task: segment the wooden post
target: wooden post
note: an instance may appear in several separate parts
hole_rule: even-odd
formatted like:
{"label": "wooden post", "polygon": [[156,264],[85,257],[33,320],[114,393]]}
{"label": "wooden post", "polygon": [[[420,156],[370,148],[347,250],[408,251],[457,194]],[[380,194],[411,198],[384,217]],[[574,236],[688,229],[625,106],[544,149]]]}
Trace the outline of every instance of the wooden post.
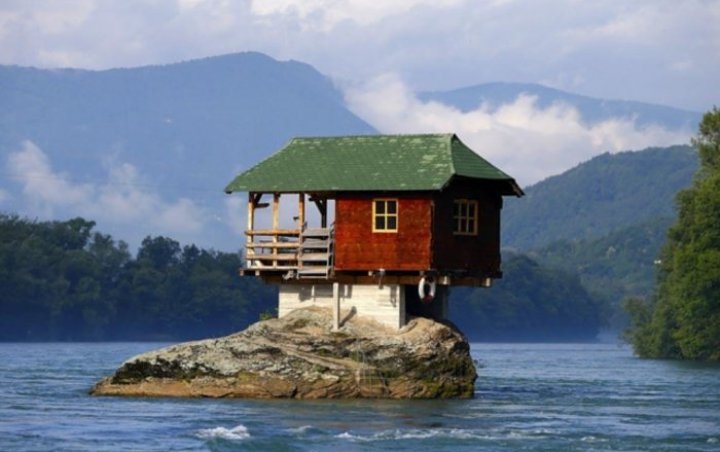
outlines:
{"label": "wooden post", "polygon": [[326,228],[327,226],[327,200],[321,199],[317,199],[316,198],[315,203],[321,215],[321,228]]}
{"label": "wooden post", "polygon": [[299,193],[298,198],[298,221],[299,227],[297,228],[301,231],[303,230],[305,221],[305,197],[304,193]]}
{"label": "wooden post", "polygon": [[333,301],[334,299],[333,308],[333,331],[338,331],[340,327],[340,298],[339,283],[334,281],[333,286]]}
{"label": "wooden post", "polygon": [[[247,231],[252,231],[254,227],[255,199],[255,194],[251,192],[248,193],[247,218]],[[253,235],[249,234],[246,237],[245,260],[246,260],[245,265],[246,267],[250,267],[250,258],[253,253],[254,255],[254,250],[246,246],[251,244],[253,240]]]}
{"label": "wooden post", "polygon": [[[280,193],[273,193],[272,216],[272,228],[273,234],[272,239],[272,243],[276,245],[279,241],[279,236],[278,238],[277,232],[279,228],[279,209]],[[278,254],[278,247],[274,245],[272,252],[273,257],[273,261],[272,266],[277,268],[278,262],[277,258]]]}

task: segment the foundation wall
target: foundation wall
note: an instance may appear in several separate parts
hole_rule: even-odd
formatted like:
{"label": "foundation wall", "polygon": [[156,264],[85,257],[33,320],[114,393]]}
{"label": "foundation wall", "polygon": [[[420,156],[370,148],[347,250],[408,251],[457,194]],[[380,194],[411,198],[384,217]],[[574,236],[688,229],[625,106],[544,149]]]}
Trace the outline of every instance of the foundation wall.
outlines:
{"label": "foundation wall", "polygon": [[[406,323],[405,294],[402,285],[375,285],[339,284],[340,316],[341,322],[349,316],[356,315],[375,319],[377,321],[394,328],[401,328]],[[334,305],[333,284],[300,285],[292,284],[281,284],[279,291],[279,299],[278,316],[283,317],[293,310],[306,307],[315,306],[327,307],[332,309]]]}

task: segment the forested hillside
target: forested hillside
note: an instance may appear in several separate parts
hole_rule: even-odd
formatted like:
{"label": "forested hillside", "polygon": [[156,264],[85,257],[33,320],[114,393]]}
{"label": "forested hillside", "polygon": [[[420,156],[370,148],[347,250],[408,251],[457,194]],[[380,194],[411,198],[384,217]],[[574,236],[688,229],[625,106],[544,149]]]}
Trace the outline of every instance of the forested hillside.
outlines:
{"label": "forested hillside", "polygon": [[667,148],[650,148],[645,150],[601,155],[559,175],[552,177],[525,189],[526,196],[519,199],[508,199],[503,212],[503,246],[519,251],[539,249],[559,240],[574,241],[599,238],[614,231],[661,217],[674,217],[674,195],[689,184],[698,165],[697,153],[691,146],[674,146]]}
{"label": "forested hillside", "polygon": [[[0,214],[0,341],[95,340],[180,340],[224,335],[241,330],[264,315],[274,315],[277,305],[277,288],[252,277],[237,277],[237,269],[243,264],[238,254],[204,250],[192,245],[183,246],[168,237],[146,237],[136,255],[131,255],[125,244],[97,231],[93,222],[80,218],[65,221],[39,222]],[[514,256],[505,265],[506,277],[490,289],[452,291],[451,318],[471,337],[477,340],[588,340],[594,338],[602,322],[602,303],[588,294],[575,276],[542,267],[526,257]]]}
{"label": "forested hillside", "polygon": [[616,230],[601,238],[575,241],[558,241],[540,249],[530,252],[529,255],[545,266],[578,275],[584,287],[592,294],[602,300],[610,310],[609,326],[614,329],[622,329],[627,323],[619,302],[628,297],[648,297],[652,295],[657,277],[657,271],[661,248],[665,241],[666,232],[674,219],[666,217],[661,217],[635,225]]}
{"label": "forested hillside", "polygon": [[594,341],[607,315],[607,308],[600,299],[589,294],[576,275],[542,266],[525,255],[512,255],[507,257],[503,265],[504,274],[502,279],[496,280],[492,288],[455,288],[451,291],[450,318],[472,341]]}
{"label": "forested hillside", "polygon": [[661,255],[660,274],[655,296],[645,300],[635,298],[627,300],[626,305],[634,323],[628,334],[636,352],[643,357],[720,361],[720,110],[716,107],[704,115],[697,136],[693,141],[699,152],[700,166],[691,186],[678,194],[678,219],[667,234],[667,242]]}
{"label": "forested hillside", "polygon": [[66,221],[35,222],[8,215],[0,215],[0,341],[170,340],[185,339],[224,335],[240,330],[258,319],[262,312],[275,310],[277,301],[276,290],[253,279],[236,277],[241,262],[238,254],[203,250],[191,245],[182,247],[174,240],[163,237],[147,237],[135,257],[130,254],[125,244],[94,230],[94,222],[79,218]]}
{"label": "forested hillside", "polygon": [[666,233],[675,216],[674,201],[676,193],[690,184],[698,163],[697,151],[689,146],[674,146],[598,156],[562,174],[550,178],[526,189],[527,197],[508,200],[503,211],[503,245],[517,252],[524,252],[543,266],[578,276],[584,287],[608,307],[608,328],[620,331],[627,325],[627,317],[621,306],[622,300],[628,297],[647,297],[652,294],[657,276],[657,264]]}

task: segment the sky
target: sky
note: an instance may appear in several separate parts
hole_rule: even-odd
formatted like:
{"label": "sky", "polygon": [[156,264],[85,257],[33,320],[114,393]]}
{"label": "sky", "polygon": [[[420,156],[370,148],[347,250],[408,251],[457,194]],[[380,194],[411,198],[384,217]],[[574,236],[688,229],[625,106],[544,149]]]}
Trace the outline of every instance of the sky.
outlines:
{"label": "sky", "polygon": [[48,0],[0,0],[0,64],[98,69],[167,63],[246,50],[260,51],[280,60],[293,59],[308,63],[339,81],[358,82],[392,74],[400,78],[412,90],[443,90],[492,81],[534,82],[594,97],[640,100],[704,112],[720,101],[720,0],[392,0]]}
{"label": "sky", "polygon": [[[606,99],[638,100],[702,112],[720,104],[720,0],[392,0],[0,0],[0,64],[50,68],[71,67],[97,70],[170,63],[236,52],[259,51],[279,60],[298,60],[309,64],[335,81],[351,110],[384,133],[455,132],[474,149],[526,186],[568,169],[600,153],[686,143],[695,130],[669,130],[653,126],[640,126],[631,119],[619,118],[586,125],[572,106],[560,104],[540,108],[531,96],[522,96],[496,109],[480,104],[476,110],[463,112],[441,103],[419,101],[415,92],[452,89],[496,81],[537,83],[575,93]],[[112,223],[120,218],[145,218],[148,212],[159,212],[155,231],[194,239],[206,233],[208,217],[236,226],[238,212],[206,213],[190,199],[163,200],[150,188],[131,185],[126,193],[112,193],[113,180],[141,180],[141,170],[121,161],[108,170],[107,180],[81,184],[53,169],[53,163],[35,143],[21,144],[3,164],[21,187],[23,200],[38,217],[50,217],[61,208]],[[32,184],[32,173],[55,182],[53,189]],[[0,204],[15,195],[0,185]]]}

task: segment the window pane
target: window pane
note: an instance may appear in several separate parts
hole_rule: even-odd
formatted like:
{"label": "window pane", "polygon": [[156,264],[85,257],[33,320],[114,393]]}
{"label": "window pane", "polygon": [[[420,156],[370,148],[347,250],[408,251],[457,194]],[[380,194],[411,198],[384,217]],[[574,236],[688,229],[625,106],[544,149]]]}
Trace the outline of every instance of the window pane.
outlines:
{"label": "window pane", "polygon": [[471,219],[469,219],[467,225],[467,229],[465,232],[471,233],[475,233],[475,221]]}
{"label": "window pane", "polygon": [[468,203],[468,216],[472,218],[476,217],[475,216],[476,207],[476,203],[472,202],[470,203]]}
{"label": "window pane", "polygon": [[391,217],[387,217],[387,229],[390,230],[396,230],[397,228],[397,217],[393,216],[389,216]]}
{"label": "window pane", "polygon": [[375,212],[378,214],[384,214],[385,212],[385,201],[379,200],[380,201],[375,201]]}
{"label": "window pane", "polygon": [[375,218],[375,229],[378,230],[384,230],[386,229],[385,224],[385,217],[379,216]]}
{"label": "window pane", "polygon": [[386,201],[387,203],[387,213],[392,214],[398,213],[397,212],[397,202],[393,200],[389,200],[391,201]]}

